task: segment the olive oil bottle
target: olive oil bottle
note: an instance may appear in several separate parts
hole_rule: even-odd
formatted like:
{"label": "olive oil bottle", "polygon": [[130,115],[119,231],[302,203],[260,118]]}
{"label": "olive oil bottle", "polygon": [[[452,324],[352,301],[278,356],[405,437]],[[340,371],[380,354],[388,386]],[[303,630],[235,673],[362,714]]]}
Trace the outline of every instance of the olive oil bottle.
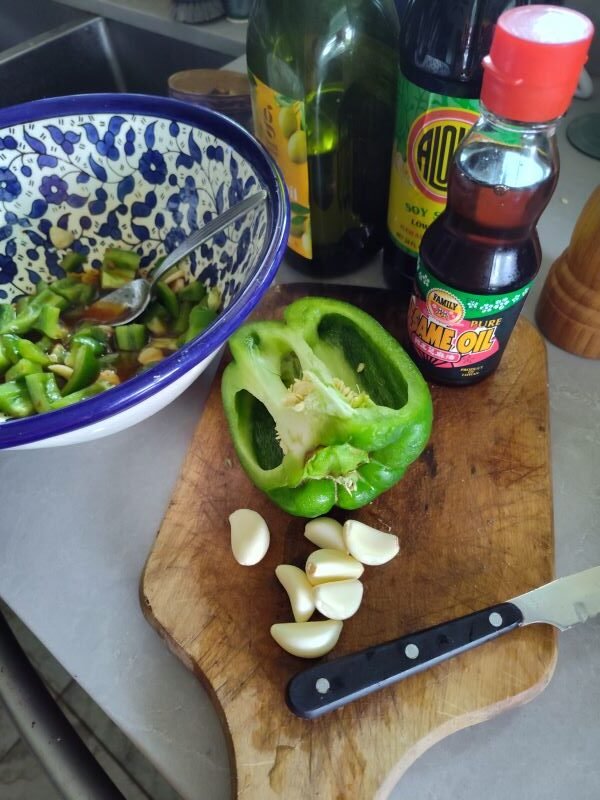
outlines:
{"label": "olive oil bottle", "polygon": [[290,196],[292,216],[288,251],[293,265],[316,276],[351,272],[382,247],[385,235],[390,163],[393,137],[399,27],[393,0],[255,0],[249,23],[247,41],[247,60],[252,93],[255,132],[281,168]]}

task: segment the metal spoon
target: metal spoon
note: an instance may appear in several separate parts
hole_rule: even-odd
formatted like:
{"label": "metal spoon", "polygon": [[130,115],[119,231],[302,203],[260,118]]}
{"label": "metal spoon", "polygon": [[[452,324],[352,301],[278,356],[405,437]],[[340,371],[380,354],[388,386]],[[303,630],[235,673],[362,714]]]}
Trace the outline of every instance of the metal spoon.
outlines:
{"label": "metal spoon", "polygon": [[266,200],[267,192],[262,189],[218,215],[187,238],[165,258],[163,262],[146,278],[137,278],[118,289],[106,295],[88,307],[82,318],[105,322],[112,325],[120,325],[130,322],[145,310],[151,298],[154,285],[172,267],[206,241],[240,216],[254,208]]}

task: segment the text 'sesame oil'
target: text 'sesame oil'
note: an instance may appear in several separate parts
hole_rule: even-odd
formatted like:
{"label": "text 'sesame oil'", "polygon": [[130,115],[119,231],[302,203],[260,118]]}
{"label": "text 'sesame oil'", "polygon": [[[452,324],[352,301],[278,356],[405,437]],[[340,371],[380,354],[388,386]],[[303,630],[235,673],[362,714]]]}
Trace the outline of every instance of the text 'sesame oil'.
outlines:
{"label": "text 'sesame oil'", "polygon": [[456,150],[449,173],[447,207],[425,232],[420,246],[414,288],[408,310],[408,333],[412,354],[426,377],[437,382],[461,386],[481,380],[496,369],[541,263],[541,252],[536,225],[554,190],[558,176],[558,157],[555,139],[556,123],[570,102],[594,30],[585,15],[549,5],[514,8],[500,17],[489,56],[485,58],[481,116]]}

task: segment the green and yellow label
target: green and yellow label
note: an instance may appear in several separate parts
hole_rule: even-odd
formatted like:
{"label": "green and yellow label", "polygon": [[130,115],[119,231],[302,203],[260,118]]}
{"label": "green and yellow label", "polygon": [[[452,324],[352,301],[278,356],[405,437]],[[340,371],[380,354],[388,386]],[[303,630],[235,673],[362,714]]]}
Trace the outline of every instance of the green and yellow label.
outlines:
{"label": "green and yellow label", "polygon": [[417,256],[422,236],[427,228],[445,207],[448,178],[454,152],[478,117],[479,102],[475,99],[459,99],[433,93],[420,88],[399,75],[395,141],[392,160],[388,214],[388,229],[396,244],[413,256]]}
{"label": "green and yellow label", "polygon": [[249,73],[251,88],[254,128],[255,134],[272,156],[281,170],[289,193],[292,215],[288,247],[308,259],[312,258],[309,198],[309,184],[307,154],[307,141],[305,125],[304,102],[287,97],[275,91],[261,81],[253,73]]}
{"label": "green and yellow label", "polygon": [[475,378],[485,373],[487,362],[494,357],[500,357],[531,287],[531,282],[515,290],[498,294],[474,294],[450,286],[434,276],[419,258],[417,262],[416,279],[416,291],[411,298],[407,320],[410,341],[419,358],[427,362],[430,369],[434,369],[442,379],[447,376],[446,370],[459,370],[464,377]]}

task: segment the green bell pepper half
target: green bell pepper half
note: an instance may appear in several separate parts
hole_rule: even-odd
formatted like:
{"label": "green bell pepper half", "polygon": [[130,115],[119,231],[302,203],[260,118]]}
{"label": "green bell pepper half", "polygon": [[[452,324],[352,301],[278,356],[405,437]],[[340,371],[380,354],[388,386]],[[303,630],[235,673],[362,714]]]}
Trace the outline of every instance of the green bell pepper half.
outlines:
{"label": "green bell pepper half", "polygon": [[426,382],[399,343],[373,317],[346,302],[309,296],[293,303],[284,310],[284,321],[262,321],[245,324],[228,340],[233,360],[225,369],[222,380],[223,404],[236,452],[250,479],[278,505],[293,515],[311,518],[328,513],[334,505],[350,510],[364,506],[396,483],[423,450],[429,438],[432,424],[432,401]]}

